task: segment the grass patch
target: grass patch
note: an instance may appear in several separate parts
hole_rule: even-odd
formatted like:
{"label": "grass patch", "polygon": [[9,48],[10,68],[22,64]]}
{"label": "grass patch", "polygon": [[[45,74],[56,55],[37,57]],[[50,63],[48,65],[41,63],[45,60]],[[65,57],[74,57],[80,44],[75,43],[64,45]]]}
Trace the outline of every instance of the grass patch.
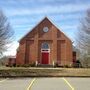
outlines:
{"label": "grass patch", "polygon": [[90,69],[88,68],[24,68],[20,67],[16,68],[18,67],[14,68],[8,68],[10,67],[6,68],[0,68],[0,77],[35,77],[33,76],[38,77],[52,77],[56,76],[57,77],[62,76],[66,76],[69,77],[67,76],[76,77],[90,77]]}

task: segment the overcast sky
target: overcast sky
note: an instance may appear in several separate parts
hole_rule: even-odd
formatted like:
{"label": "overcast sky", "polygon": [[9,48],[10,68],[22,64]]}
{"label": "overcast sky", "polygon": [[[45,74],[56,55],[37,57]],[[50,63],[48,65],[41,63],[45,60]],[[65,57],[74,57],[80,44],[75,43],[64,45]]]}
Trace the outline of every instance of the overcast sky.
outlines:
{"label": "overcast sky", "polygon": [[2,9],[7,17],[8,17],[9,22],[11,23],[12,27],[15,32],[15,37],[14,46],[13,44],[11,50],[10,48],[7,54],[12,55],[13,55],[17,52],[15,51],[18,45],[17,41],[29,31],[40,21],[46,16],[62,31],[73,41],[75,40],[75,34],[77,30],[80,30],[78,29],[79,23],[81,18],[85,16],[85,13],[88,8],[90,8],[90,0],[0,0],[0,9]]}

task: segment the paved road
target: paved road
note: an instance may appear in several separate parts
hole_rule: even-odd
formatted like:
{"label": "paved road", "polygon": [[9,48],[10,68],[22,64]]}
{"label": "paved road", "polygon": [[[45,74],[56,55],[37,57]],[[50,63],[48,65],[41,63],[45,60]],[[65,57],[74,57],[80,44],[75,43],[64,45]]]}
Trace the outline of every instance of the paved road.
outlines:
{"label": "paved road", "polygon": [[39,78],[39,80],[38,78],[34,84],[33,83],[32,90],[70,90],[70,86],[69,88],[67,84],[66,86],[66,84],[62,78]]}
{"label": "paved road", "polygon": [[17,79],[0,79],[0,90],[90,90],[90,78],[19,78]]}
{"label": "paved road", "polygon": [[20,79],[5,79],[1,80],[0,85],[0,90],[27,90],[27,88],[31,82],[33,80],[29,78],[22,78]]}
{"label": "paved road", "polygon": [[76,90],[90,90],[90,78],[66,78],[69,82],[75,89]]}

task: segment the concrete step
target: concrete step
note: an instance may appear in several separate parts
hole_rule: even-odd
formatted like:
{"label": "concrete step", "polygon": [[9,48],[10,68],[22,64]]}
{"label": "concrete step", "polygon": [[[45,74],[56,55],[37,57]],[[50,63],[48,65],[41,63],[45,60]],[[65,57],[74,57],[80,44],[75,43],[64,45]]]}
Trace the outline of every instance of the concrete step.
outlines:
{"label": "concrete step", "polygon": [[39,64],[41,65],[37,65],[37,67],[44,67],[48,68],[49,67],[53,67],[53,65],[43,64]]}

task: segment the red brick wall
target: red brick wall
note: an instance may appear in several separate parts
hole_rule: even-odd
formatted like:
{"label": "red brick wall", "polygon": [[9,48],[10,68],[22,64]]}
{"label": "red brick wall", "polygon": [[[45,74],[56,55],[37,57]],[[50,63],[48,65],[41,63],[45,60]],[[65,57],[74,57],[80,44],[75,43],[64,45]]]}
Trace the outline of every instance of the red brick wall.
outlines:
{"label": "red brick wall", "polygon": [[[68,65],[72,64],[72,43],[62,32],[58,30],[58,28],[51,23],[46,17],[45,19],[38,24],[33,30],[20,40],[19,51],[17,53],[16,63],[19,64],[32,63],[30,62],[39,61],[37,62],[41,63],[41,46],[43,42],[47,42],[49,44],[50,48],[49,64],[51,64],[54,62],[52,61],[57,62],[62,65],[67,65],[68,63]],[[49,29],[49,31],[45,33],[44,31],[43,33],[43,27],[45,27],[46,25]]]}
{"label": "red brick wall", "polygon": [[25,62],[25,55],[26,47],[26,43],[20,43],[19,48],[18,52],[17,50],[16,60],[16,64],[24,64]]}

